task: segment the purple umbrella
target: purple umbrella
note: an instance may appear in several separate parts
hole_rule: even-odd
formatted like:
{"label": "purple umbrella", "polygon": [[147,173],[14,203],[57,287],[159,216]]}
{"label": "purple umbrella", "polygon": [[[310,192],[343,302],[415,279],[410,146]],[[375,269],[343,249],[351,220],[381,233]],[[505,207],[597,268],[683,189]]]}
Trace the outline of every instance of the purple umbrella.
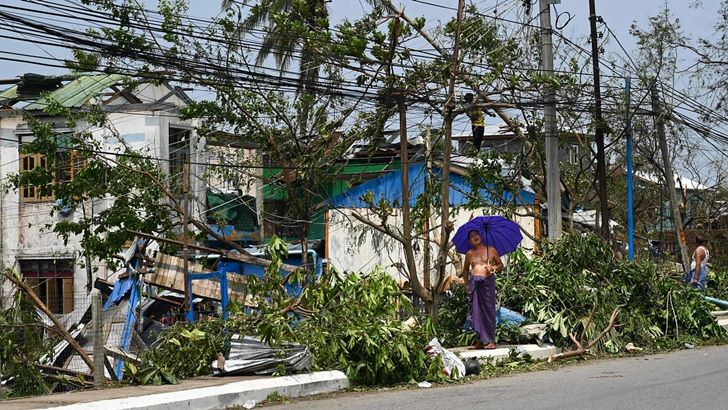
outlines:
{"label": "purple umbrella", "polygon": [[499,255],[507,254],[514,251],[518,246],[522,239],[522,235],[518,224],[510,220],[498,215],[482,216],[474,218],[461,226],[457,231],[452,240],[458,253],[467,253],[472,247],[468,239],[468,234],[475,229],[480,235],[484,244],[493,247],[498,251]]}

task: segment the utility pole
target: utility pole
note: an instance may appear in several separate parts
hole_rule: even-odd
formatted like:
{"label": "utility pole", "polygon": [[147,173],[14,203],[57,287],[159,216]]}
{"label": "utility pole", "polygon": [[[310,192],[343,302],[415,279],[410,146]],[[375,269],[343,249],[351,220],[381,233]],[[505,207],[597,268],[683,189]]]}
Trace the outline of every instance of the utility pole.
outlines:
{"label": "utility pole", "polygon": [[[559,239],[562,234],[560,174],[559,153],[559,145],[556,122],[555,88],[548,81],[544,86],[544,125],[546,160],[546,188],[548,212],[548,238],[552,241]],[[542,70],[545,76],[553,77],[553,51],[550,9],[551,0],[540,0],[541,46],[542,44],[541,58]]]}
{"label": "utility pole", "polygon": [[630,109],[631,101],[631,79],[626,77],[625,82],[626,108],[627,117],[626,118],[626,127],[627,145],[626,149],[627,173],[627,211],[628,233],[628,256],[629,260],[634,260],[634,221],[633,198],[633,140]]}
{"label": "utility pole", "polygon": [[601,17],[597,16],[595,10],[595,0],[589,0],[589,5],[592,54],[594,85],[595,105],[595,119],[596,123],[595,132],[595,139],[597,147],[597,178],[598,186],[597,191],[599,199],[601,212],[601,233],[604,240],[609,242],[610,234],[610,219],[607,194],[606,163],[604,135],[604,125],[602,116],[599,61],[599,55],[600,51],[597,39],[598,38],[596,25],[598,20],[601,21]]}
{"label": "utility pole", "polygon": [[[452,145],[452,124],[453,120],[455,84],[459,69],[459,55],[460,43],[464,5],[464,0],[458,0],[458,5],[455,36],[450,71],[450,76],[448,88],[448,93],[444,110],[444,140],[442,170],[441,201],[441,218],[437,280],[438,286],[445,277],[445,271],[447,260],[447,251],[449,243],[449,236],[452,229],[452,225],[449,219],[449,196],[450,174],[450,160]],[[437,300],[432,303],[436,306]],[[433,316],[435,323],[437,318]],[[433,295],[437,298],[437,293]]]}
{"label": "utility pole", "polygon": [[669,156],[665,132],[665,119],[663,114],[655,80],[651,87],[652,109],[655,117],[656,129],[662,156],[663,168],[664,176],[671,205],[674,224],[677,238],[680,250],[682,264],[684,271],[688,271],[690,266],[690,261],[687,250],[684,229],[679,208],[680,206],[675,188],[674,174]]}
{"label": "utility pole", "polygon": [[189,322],[192,319],[189,314],[192,310],[192,291],[189,279],[189,266],[188,262],[189,256],[188,238],[189,234],[188,228],[189,220],[188,198],[189,192],[189,162],[186,158],[183,167],[183,195],[182,199],[183,211],[183,263],[185,298],[184,304],[185,310],[188,313],[186,317]]}

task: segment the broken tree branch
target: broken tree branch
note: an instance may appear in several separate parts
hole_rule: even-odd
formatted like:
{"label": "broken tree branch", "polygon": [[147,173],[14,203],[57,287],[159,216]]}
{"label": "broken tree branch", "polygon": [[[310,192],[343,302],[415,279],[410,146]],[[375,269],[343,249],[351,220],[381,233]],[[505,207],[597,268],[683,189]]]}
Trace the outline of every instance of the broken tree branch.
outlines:
{"label": "broken tree branch", "polygon": [[[581,342],[580,343],[572,333],[570,337],[575,344],[577,348],[573,350],[560,353],[549,357],[548,362],[551,362],[568,358],[582,356],[586,354],[591,354],[590,350],[597,343],[613,328],[614,328],[616,319],[621,310],[622,306],[618,306],[612,312],[609,323],[605,329],[601,331],[599,335],[591,341],[584,347]],[[584,327],[582,335],[586,334],[588,328]],[[590,320],[588,324],[592,323]]]}
{"label": "broken tree branch", "polygon": [[3,274],[21,290],[30,297],[33,302],[53,323],[56,327],[58,331],[69,344],[79,355],[91,371],[93,368],[93,361],[78,343],[70,334],[45,304],[28,285],[14,275],[9,271],[5,271]]}

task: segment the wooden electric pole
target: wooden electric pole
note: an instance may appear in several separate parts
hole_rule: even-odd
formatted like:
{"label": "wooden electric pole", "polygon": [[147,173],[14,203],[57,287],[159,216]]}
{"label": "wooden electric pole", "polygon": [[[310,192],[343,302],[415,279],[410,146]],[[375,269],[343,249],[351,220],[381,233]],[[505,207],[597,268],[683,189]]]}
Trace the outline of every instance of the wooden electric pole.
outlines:
{"label": "wooden electric pole", "polygon": [[610,235],[610,219],[607,192],[606,165],[606,161],[604,135],[604,122],[602,116],[602,103],[600,85],[600,78],[599,59],[600,49],[598,43],[597,26],[597,22],[602,17],[597,16],[595,10],[595,0],[589,0],[589,5],[592,54],[595,104],[595,140],[597,148],[596,158],[597,160],[597,192],[600,204],[601,228],[601,235],[605,241],[609,241]]}
{"label": "wooden electric pole", "polygon": [[[548,237],[551,241],[559,239],[562,234],[562,226],[559,151],[559,143],[557,131],[556,118],[555,90],[552,84],[547,81],[544,85],[544,123],[546,166],[546,187],[548,218]],[[541,46],[541,62],[543,74],[549,77],[553,76],[553,55],[552,34],[550,10],[550,2],[546,0],[540,0]]]}
{"label": "wooden electric pole", "polygon": [[671,205],[673,219],[676,235],[680,250],[681,260],[684,271],[688,271],[690,267],[690,260],[688,254],[687,247],[678,198],[675,188],[674,174],[668,150],[665,132],[665,118],[663,114],[655,81],[651,87],[652,108],[655,118],[656,130],[662,157],[664,177]]}

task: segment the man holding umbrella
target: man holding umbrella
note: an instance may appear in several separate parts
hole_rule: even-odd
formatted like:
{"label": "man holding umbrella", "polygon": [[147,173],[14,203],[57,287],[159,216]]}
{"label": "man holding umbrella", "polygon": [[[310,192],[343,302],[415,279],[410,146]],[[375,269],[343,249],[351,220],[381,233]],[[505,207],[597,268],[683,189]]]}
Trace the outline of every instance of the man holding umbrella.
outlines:
{"label": "man holding umbrella", "polygon": [[499,255],[511,252],[516,249],[522,238],[519,226],[514,222],[500,216],[482,216],[473,219],[460,227],[453,238],[454,243],[457,251],[466,255],[463,270],[463,276],[470,299],[470,316],[474,329],[478,335],[478,341],[470,348],[475,349],[495,349],[496,317],[496,307],[495,290],[496,286],[495,273],[501,271],[504,266]]}

